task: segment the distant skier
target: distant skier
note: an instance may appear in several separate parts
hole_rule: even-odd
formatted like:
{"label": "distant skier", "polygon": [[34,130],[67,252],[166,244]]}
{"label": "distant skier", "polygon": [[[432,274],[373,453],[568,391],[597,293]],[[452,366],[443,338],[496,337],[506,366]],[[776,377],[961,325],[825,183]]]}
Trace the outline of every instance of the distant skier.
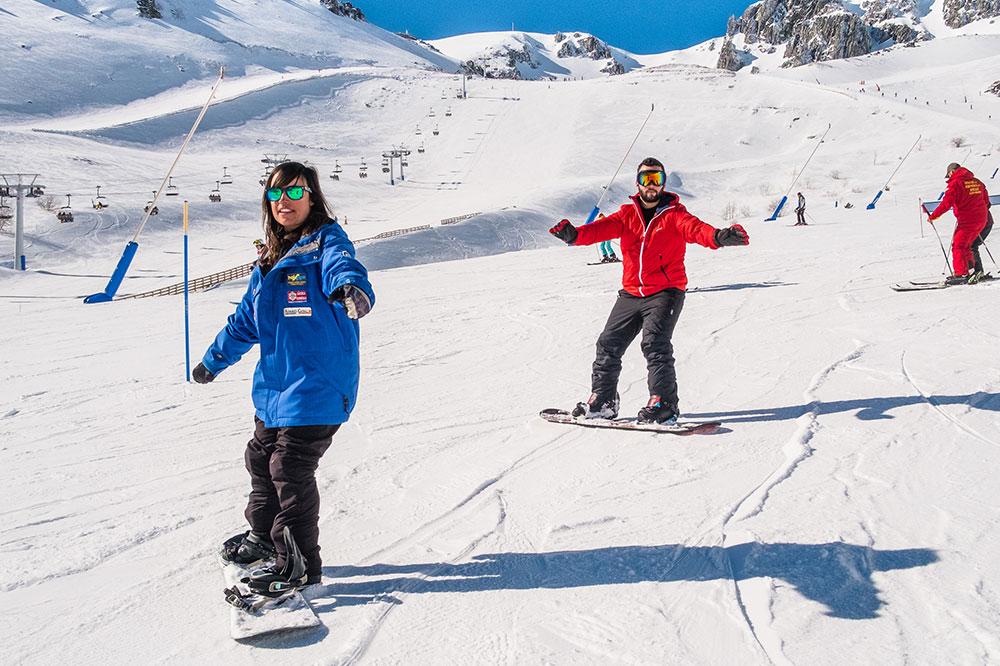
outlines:
{"label": "distant skier", "polygon": [[[617,257],[610,240],[608,241],[604,241],[599,244],[599,248],[602,255],[601,263],[613,263],[621,261]],[[597,219],[601,219],[605,218],[605,213],[600,213]]]}
{"label": "distant skier", "polygon": [[974,257],[971,247],[986,225],[988,217],[989,196],[983,183],[968,170],[957,163],[950,163],[946,171],[947,189],[941,202],[929,216],[928,221],[932,223],[950,209],[954,212],[957,222],[952,241],[952,262],[953,274],[945,280],[950,284],[960,284],[969,280],[969,271],[974,265]]}
{"label": "distant skier", "polygon": [[[347,421],[355,401],[359,383],[358,320],[369,312],[375,297],[364,266],[355,258],[354,247],[336,220],[331,218],[315,169],[293,161],[277,165],[267,180],[262,201],[266,251],[261,256],[241,302],[193,372],[194,381],[205,385],[238,360],[256,344],[260,344],[260,359],[255,370],[252,393],[255,410],[255,433],[245,449],[245,463],[252,482],[245,514],[251,530],[225,541],[223,558],[244,565],[275,557],[275,565],[254,571],[247,583],[251,591],[268,596],[321,580],[318,519],[320,499],[315,476],[319,461],[342,423]],[[287,525],[305,561],[305,574],[293,580],[282,535]]]}
{"label": "distant skier", "polygon": [[647,362],[650,400],[637,414],[640,422],[675,423],[679,414],[678,393],[671,338],[683,305],[687,282],[684,260],[687,243],[696,243],[712,249],[749,244],[748,233],[739,225],[717,230],[686,211],[676,194],[665,191],[665,170],[660,160],[650,157],[639,163],[636,178],[638,193],[618,210],[605,218],[577,228],[564,218],[549,231],[569,245],[585,245],[620,238],[623,257],[623,287],[597,342],[592,374],[592,393],[586,402],[578,403],[572,413],[574,417],[616,419],[619,409],[617,389],[624,353],[638,334],[642,331],[642,351]]}
{"label": "distant skier", "polygon": [[805,215],[806,201],[804,196],[801,192],[797,192],[797,206],[795,210],[797,217],[797,222],[792,226],[802,226],[806,225]]}

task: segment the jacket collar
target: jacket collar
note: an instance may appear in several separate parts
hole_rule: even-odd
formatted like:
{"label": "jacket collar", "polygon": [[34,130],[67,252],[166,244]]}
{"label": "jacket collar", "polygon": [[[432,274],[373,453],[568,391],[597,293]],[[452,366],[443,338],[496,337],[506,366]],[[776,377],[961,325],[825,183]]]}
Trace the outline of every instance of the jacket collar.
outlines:
{"label": "jacket collar", "polygon": [[[654,211],[654,218],[677,203],[679,200],[679,196],[671,192],[664,191],[661,195],[660,199]],[[643,206],[639,194],[635,194],[630,197],[634,204],[641,209]]]}

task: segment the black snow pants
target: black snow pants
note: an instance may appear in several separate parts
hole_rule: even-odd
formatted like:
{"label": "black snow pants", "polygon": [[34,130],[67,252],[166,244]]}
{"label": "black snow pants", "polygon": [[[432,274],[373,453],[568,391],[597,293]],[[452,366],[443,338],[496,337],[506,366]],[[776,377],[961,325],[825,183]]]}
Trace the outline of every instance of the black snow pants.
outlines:
{"label": "black snow pants", "polygon": [[282,566],[285,560],[283,529],[287,525],[306,561],[308,577],[319,577],[321,573],[318,521],[320,500],[315,474],[320,459],[330,445],[340,425],[328,425],[267,428],[261,420],[255,417],[255,431],[245,450],[245,463],[251,477],[251,489],[245,515],[253,532],[272,541],[277,552],[277,565]]}
{"label": "black snow pants", "polygon": [[662,402],[678,411],[678,391],[671,338],[682,308],[685,295],[684,291],[671,288],[646,297],[636,297],[621,289],[603,331],[598,339],[592,373],[592,391],[602,401],[614,399],[622,366],[621,360],[626,350],[638,334],[642,332],[641,349],[647,362],[647,382],[650,395],[659,395]]}
{"label": "black snow pants", "polygon": [[993,226],[993,221],[992,212],[988,210],[988,216],[986,225],[973,242],[971,248],[974,260],[974,272],[984,272],[984,268],[980,254],[979,249],[991,231]]}

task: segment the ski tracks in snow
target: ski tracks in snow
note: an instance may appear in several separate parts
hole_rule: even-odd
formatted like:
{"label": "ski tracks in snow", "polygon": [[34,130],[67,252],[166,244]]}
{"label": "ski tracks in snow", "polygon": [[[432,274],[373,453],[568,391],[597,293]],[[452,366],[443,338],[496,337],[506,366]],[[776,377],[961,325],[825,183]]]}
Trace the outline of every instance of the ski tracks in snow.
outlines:
{"label": "ski tracks in snow", "polygon": [[824,368],[813,377],[804,394],[809,403],[810,410],[798,418],[795,431],[782,447],[784,458],[770,475],[744,495],[724,516],[721,521],[722,545],[726,554],[736,601],[751,633],[770,662],[780,664],[791,664],[784,654],[782,638],[771,628],[772,585],[769,580],[759,579],[738,580],[729,549],[733,546],[754,541],[753,535],[747,531],[736,528],[736,524],[762,513],[773,489],[791,476],[798,466],[813,453],[812,441],[822,426],[819,421],[822,403],[816,393],[837,370],[861,357],[869,345],[857,343],[855,350]]}
{"label": "ski tracks in snow", "polygon": [[489,529],[472,537],[458,552],[440,563],[438,567],[408,574],[409,580],[395,589],[391,597],[383,595],[365,606],[369,611],[362,624],[350,638],[341,653],[327,662],[333,664],[352,664],[361,659],[372,645],[393,609],[400,605],[405,595],[419,591],[437,572],[457,563],[471,554],[487,539],[504,531],[507,518],[507,507],[501,483],[515,473],[530,468],[578,439],[581,435],[573,431],[559,434],[521,456],[493,476],[483,481],[449,510],[421,525],[405,536],[367,556],[359,564],[368,565],[392,560],[417,547],[445,534],[457,526],[474,524],[473,516],[489,509],[492,504],[496,506],[496,519]]}

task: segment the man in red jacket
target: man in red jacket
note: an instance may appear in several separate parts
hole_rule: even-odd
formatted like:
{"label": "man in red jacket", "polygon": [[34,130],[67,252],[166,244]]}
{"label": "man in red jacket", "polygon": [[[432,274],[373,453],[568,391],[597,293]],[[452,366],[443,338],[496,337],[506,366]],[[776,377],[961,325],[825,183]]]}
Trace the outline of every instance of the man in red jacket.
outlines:
{"label": "man in red jacket", "polygon": [[957,222],[952,241],[952,251],[953,273],[946,281],[952,284],[962,283],[968,280],[968,273],[974,262],[972,245],[986,225],[989,205],[989,195],[983,183],[973,176],[972,172],[956,163],[951,163],[947,169],[947,187],[946,192],[940,204],[928,217],[928,221],[932,223],[950,209],[954,212]]}
{"label": "man in red jacket", "polygon": [[638,192],[615,213],[578,228],[564,219],[549,231],[569,245],[586,245],[619,238],[623,263],[623,285],[604,329],[597,342],[596,358],[592,369],[592,394],[586,402],[579,403],[572,413],[576,418],[617,418],[619,406],[617,387],[624,353],[641,330],[642,336],[641,348],[647,363],[650,400],[638,413],[639,422],[675,423],[679,414],[676,376],[671,338],[683,305],[687,281],[684,263],[686,244],[695,243],[714,249],[724,246],[749,245],[749,236],[740,224],[717,230],[686,211],[676,194],[664,190],[666,175],[662,162],[650,157],[640,162],[636,178]]}

